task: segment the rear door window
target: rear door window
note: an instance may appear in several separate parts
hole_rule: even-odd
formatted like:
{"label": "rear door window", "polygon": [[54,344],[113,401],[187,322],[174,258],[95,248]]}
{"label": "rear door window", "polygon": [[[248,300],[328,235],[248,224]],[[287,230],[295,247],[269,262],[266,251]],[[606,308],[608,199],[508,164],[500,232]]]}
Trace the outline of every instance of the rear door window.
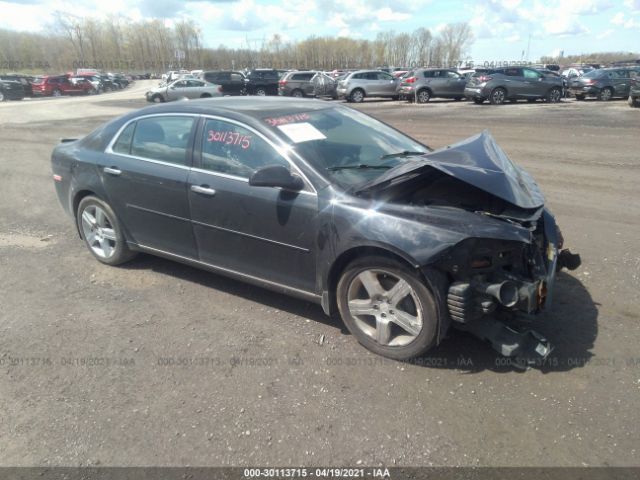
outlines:
{"label": "rear door window", "polygon": [[131,154],[140,157],[180,165],[188,165],[187,155],[189,142],[195,118],[188,116],[161,116],[141,119],[137,121],[131,145]]}

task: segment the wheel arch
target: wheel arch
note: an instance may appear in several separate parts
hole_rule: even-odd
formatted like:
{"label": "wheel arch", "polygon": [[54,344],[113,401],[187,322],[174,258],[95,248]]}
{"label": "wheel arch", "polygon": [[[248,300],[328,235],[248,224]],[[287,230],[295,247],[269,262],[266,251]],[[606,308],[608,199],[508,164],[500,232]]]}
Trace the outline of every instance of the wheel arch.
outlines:
{"label": "wheel arch", "polygon": [[77,211],[80,203],[85,197],[90,196],[94,196],[102,200],[103,200],[97,193],[89,189],[81,189],[74,193],[72,198],[71,205],[71,212],[73,216],[77,232],[81,239],[82,237],[78,223],[75,219],[77,216]]}
{"label": "wheel arch", "polygon": [[354,260],[361,257],[374,255],[379,256],[388,257],[403,263],[413,269],[419,270],[419,266],[417,262],[405,254],[402,254],[387,246],[368,245],[370,246],[359,246],[348,249],[338,255],[329,268],[324,278],[323,297],[322,306],[326,313],[331,315],[337,312],[337,301],[336,292],[339,279],[347,266]]}

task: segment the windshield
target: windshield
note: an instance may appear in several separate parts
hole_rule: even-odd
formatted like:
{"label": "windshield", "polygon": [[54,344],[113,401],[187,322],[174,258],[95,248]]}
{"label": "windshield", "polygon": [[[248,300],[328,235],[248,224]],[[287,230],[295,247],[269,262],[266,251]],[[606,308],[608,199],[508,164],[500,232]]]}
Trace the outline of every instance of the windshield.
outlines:
{"label": "windshield", "polygon": [[391,168],[403,162],[412,154],[420,154],[430,152],[429,148],[373,118],[352,109],[340,107],[305,112],[280,115],[263,119],[266,124],[271,127],[301,156],[306,160],[320,173],[334,183],[348,189],[372,180]]}

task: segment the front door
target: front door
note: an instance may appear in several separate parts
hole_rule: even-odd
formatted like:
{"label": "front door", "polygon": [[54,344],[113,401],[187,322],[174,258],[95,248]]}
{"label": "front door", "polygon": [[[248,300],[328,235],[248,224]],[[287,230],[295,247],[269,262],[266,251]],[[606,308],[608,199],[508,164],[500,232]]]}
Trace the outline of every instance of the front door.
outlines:
{"label": "front door", "polygon": [[266,165],[280,164],[292,168],[288,161],[280,155],[268,141],[254,130],[222,119],[206,118],[197,144],[199,162],[189,176],[189,195],[192,222],[201,261],[250,276],[311,292],[315,292],[315,247],[314,243],[318,210],[317,198],[310,185],[303,192],[288,192],[278,188],[249,186],[248,179],[255,170]]}
{"label": "front door", "polygon": [[196,117],[167,115],[143,118],[129,124],[98,162],[98,167],[112,206],[127,228],[132,240],[138,244],[188,257],[197,258],[197,252],[189,218],[187,183],[190,168],[189,161],[191,153],[189,146]]}

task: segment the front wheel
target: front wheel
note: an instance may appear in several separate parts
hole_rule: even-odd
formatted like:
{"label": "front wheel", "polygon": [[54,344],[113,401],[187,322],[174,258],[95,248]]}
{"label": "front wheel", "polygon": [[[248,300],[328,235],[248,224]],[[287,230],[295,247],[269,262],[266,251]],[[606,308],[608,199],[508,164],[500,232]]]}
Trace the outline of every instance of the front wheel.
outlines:
{"label": "front wheel", "polygon": [[56,97],[60,97],[62,94],[63,93],[59,90],[57,89],[52,92],[52,96]]}
{"label": "front wheel", "polygon": [[633,108],[634,107],[638,107],[639,105],[638,99],[630,95],[628,98],[628,105]]}
{"label": "front wheel", "polygon": [[267,94],[267,93],[266,89],[262,87],[258,87],[255,91],[255,95],[258,96],[266,96]]}
{"label": "front wheel", "polygon": [[89,250],[96,259],[102,263],[109,265],[117,265],[127,262],[135,256],[135,252],[129,250],[119,221],[109,204],[93,196],[87,196],[81,200],[76,213],[77,224],[82,237]]}
{"label": "front wheel", "polygon": [[348,266],[338,282],[337,291],[338,308],[345,325],[363,346],[377,354],[397,360],[408,360],[422,354],[436,344],[438,333],[439,322],[437,298],[427,286],[423,278],[414,270],[399,261],[389,258],[377,256],[368,256],[357,259]]}

